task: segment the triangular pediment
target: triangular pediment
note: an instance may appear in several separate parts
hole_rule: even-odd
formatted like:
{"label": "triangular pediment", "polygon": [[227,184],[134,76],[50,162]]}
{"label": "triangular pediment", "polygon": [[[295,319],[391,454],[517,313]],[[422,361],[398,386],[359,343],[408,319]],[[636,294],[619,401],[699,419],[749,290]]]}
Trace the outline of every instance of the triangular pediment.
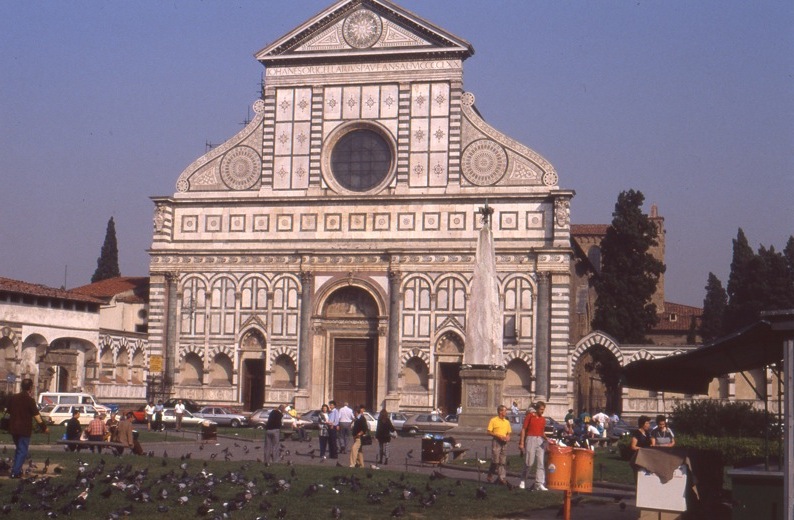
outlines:
{"label": "triangular pediment", "polygon": [[473,54],[473,48],[468,42],[451,34],[408,11],[386,0],[341,0],[332,6],[260,51],[255,56],[262,64],[307,62],[322,60],[400,57],[405,59],[420,58],[431,55],[464,59]]}

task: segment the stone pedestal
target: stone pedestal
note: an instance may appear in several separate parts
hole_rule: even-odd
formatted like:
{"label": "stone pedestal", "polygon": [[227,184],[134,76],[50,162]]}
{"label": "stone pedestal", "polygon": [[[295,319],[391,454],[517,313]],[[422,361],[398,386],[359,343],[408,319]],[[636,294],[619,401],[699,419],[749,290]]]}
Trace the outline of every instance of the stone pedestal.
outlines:
{"label": "stone pedestal", "polygon": [[506,372],[504,368],[498,367],[470,367],[461,369],[460,375],[462,384],[462,413],[459,417],[457,427],[450,431],[450,435],[460,437],[487,437],[487,429],[488,423],[497,413],[497,407],[503,403],[503,388]]}
{"label": "stone pedestal", "polygon": [[294,406],[296,410],[301,411],[311,410],[311,403],[310,396],[309,392],[303,389],[299,389],[294,396]]}
{"label": "stone pedestal", "polygon": [[384,404],[386,408],[389,412],[395,412],[399,410],[400,406],[401,398],[399,394],[395,394],[389,393],[384,399]]}

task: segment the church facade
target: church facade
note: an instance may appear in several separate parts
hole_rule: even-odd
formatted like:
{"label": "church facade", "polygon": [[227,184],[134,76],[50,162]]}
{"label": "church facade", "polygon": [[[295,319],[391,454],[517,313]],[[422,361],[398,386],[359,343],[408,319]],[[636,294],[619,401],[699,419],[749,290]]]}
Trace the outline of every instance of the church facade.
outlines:
{"label": "church facade", "polygon": [[555,168],[538,153],[487,124],[477,112],[474,95],[463,88],[463,63],[474,51],[470,43],[384,0],[342,0],[255,54],[266,69],[262,97],[253,103],[255,117],[242,131],[189,165],[178,178],[174,195],[153,198],[155,208],[150,270],[149,373],[159,377],[175,396],[235,404],[249,409],[288,401],[305,410],[332,399],[405,410],[451,409],[467,403],[459,388],[469,287],[480,220],[477,210],[487,203],[494,211],[492,222],[504,316],[505,400],[525,405],[540,396],[561,410],[568,407],[571,264],[570,205],[574,192],[562,188]]}

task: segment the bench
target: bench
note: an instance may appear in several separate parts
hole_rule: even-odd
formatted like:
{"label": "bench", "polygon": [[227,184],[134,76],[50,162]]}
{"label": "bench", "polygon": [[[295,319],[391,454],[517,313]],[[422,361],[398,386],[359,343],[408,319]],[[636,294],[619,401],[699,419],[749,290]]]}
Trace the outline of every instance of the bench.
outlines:
{"label": "bench", "polygon": [[112,450],[117,454],[121,454],[124,449],[129,447],[124,444],[116,442],[98,441],[68,440],[57,440],[55,444],[77,447],[77,450],[94,447],[101,448],[108,448]]}

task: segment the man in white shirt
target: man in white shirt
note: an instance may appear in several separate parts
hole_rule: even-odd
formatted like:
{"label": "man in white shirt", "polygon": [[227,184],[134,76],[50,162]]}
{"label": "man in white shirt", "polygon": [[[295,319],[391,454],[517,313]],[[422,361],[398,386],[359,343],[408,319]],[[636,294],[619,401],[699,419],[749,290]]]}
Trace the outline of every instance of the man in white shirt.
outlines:
{"label": "man in white shirt", "polygon": [[181,431],[182,423],[185,411],[185,406],[181,400],[178,401],[174,408],[175,418],[175,428],[177,432]]}
{"label": "man in white shirt", "polygon": [[343,407],[339,409],[339,422],[340,434],[339,442],[340,448],[339,453],[346,453],[350,442],[352,428],[352,424],[355,418],[353,411],[349,406],[348,402],[345,402]]}
{"label": "man in white shirt", "polygon": [[339,411],[336,407],[336,402],[332,399],[329,403],[329,417],[328,422],[330,423],[329,432],[329,457],[332,459],[338,459],[338,443],[339,417]]}

